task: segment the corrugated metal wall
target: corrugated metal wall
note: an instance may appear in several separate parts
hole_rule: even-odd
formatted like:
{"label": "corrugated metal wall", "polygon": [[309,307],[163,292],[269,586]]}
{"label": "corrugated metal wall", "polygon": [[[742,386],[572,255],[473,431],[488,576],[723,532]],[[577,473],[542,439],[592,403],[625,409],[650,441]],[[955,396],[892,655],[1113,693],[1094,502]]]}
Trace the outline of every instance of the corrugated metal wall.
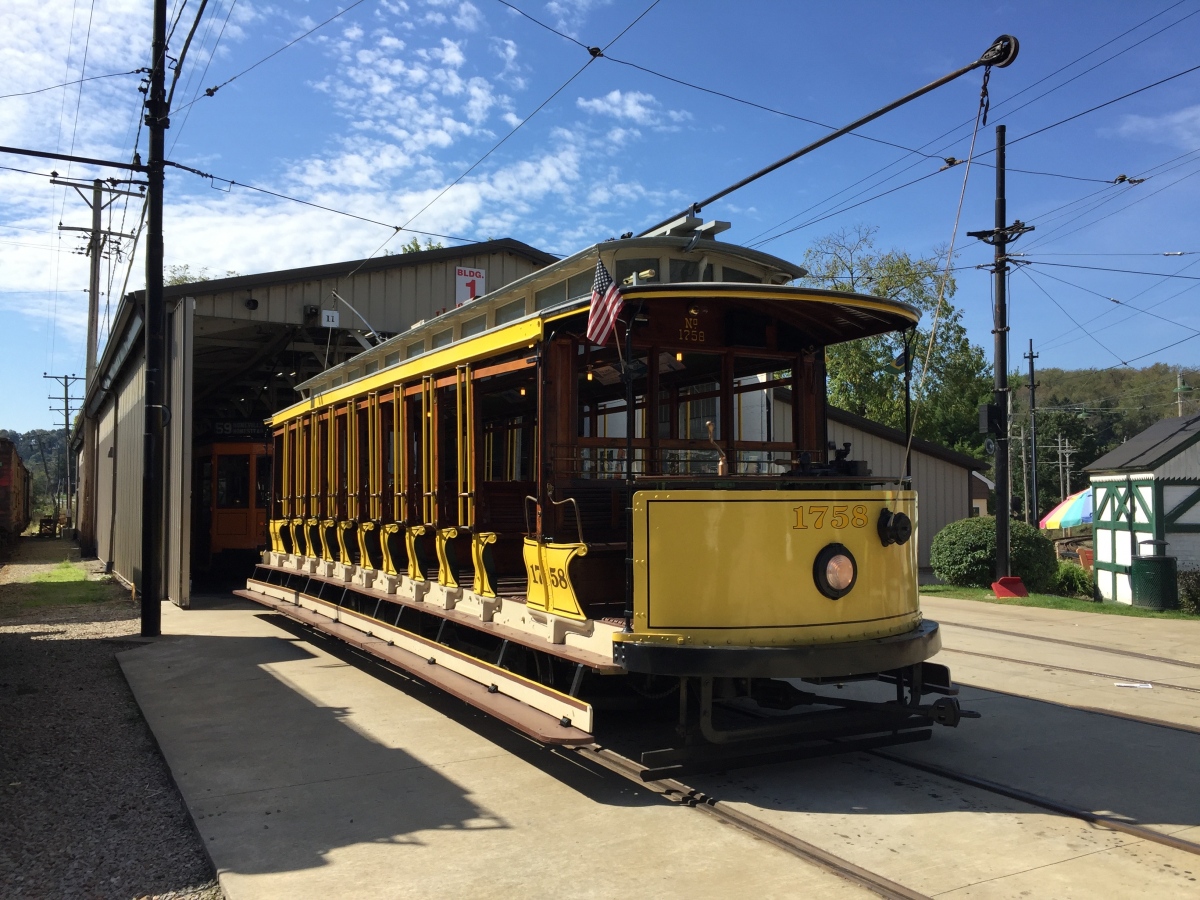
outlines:
{"label": "corrugated metal wall", "polygon": [[192,329],[195,300],[184,296],[169,311],[168,333],[167,402],[171,417],[167,426],[165,454],[167,464],[166,487],[164,494],[164,524],[166,557],[164,597],[182,608],[190,607],[191,488],[192,456]]}
{"label": "corrugated metal wall", "polygon": [[[305,306],[330,306],[334,289],[366,318],[377,331],[400,332],[437,311],[455,307],[456,268],[460,266],[486,270],[486,290],[493,291],[540,268],[534,261],[508,251],[461,256],[455,259],[360,273],[350,277],[333,277],[268,286],[205,294],[202,285],[196,285],[196,316],[232,320],[303,324]],[[340,310],[342,327],[360,327],[356,317],[344,307]],[[258,302],[256,310],[246,309],[245,300],[251,293]]]}
{"label": "corrugated metal wall", "polygon": [[95,493],[96,491],[94,532],[98,559],[111,562],[112,523],[115,477],[115,450],[116,412],[115,403],[110,401],[101,408],[98,417],[98,431]]}
{"label": "corrugated metal wall", "polygon": [[101,409],[99,426],[97,496],[97,554],[123,579],[140,588],[142,491],[144,365],[140,360],[131,364],[128,372],[114,387],[111,400]]}
{"label": "corrugated metal wall", "polygon": [[[920,567],[928,567],[932,538],[948,523],[970,516],[970,470],[913,449],[912,458],[913,487],[918,493],[918,559]],[[851,459],[866,459],[873,474],[903,474],[904,446],[831,419],[828,424],[828,439],[840,445],[848,441],[852,444]]]}

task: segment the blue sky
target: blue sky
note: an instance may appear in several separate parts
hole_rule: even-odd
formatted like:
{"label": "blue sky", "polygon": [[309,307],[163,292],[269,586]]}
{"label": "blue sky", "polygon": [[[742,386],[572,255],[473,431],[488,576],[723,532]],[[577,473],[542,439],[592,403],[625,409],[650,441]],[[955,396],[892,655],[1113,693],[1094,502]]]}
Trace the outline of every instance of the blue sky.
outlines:
{"label": "blue sky", "polygon": [[[1038,227],[1011,249],[1037,261],[1011,280],[1013,358],[1034,338],[1042,366],[1195,365],[1199,354],[1200,252],[1200,70],[1062,124],[1054,123],[1199,64],[1200,1],[926,4],[681,0],[651,0],[524,0],[513,5],[578,42],[557,35],[495,0],[366,0],[255,69],[239,74],[349,4],[210,0],[179,76],[167,157],[215,175],[385,222],[466,240],[509,236],[561,255],[625,231],[639,231],[824,134],[822,127],[683,86],[661,75],[837,127],[973,60],[1002,32],[1020,38],[1020,59],[990,77],[991,118],[977,138],[977,160],[990,163],[996,123],[1007,125],[1009,170],[1008,183],[1008,214]],[[862,134],[931,155],[848,136],[707,208],[703,215],[734,223],[724,237],[798,260],[812,241],[844,227],[876,226],[878,245],[924,255],[951,239],[964,168],[943,169],[942,156],[966,157],[982,80],[979,70],[865,127]],[[43,374],[83,373],[87,270],[77,234],[55,229],[90,221],[82,200],[43,176],[51,170],[87,179],[114,172],[0,154],[0,164],[42,174],[0,170],[0,384],[0,428],[55,427]],[[393,230],[177,170],[168,172],[166,263],[241,274],[363,257],[378,251]],[[86,76],[125,72],[148,63],[151,4],[132,0],[7,0],[0,15],[1,94],[33,91]],[[0,100],[0,144],[112,159],[130,159],[138,128],[138,75],[126,75]],[[964,235],[993,225],[994,171],[972,165],[958,235],[958,304],[973,341],[991,349],[990,276],[972,267],[990,259],[991,250]],[[114,311],[128,263],[129,242],[102,277]],[[171,48],[177,52],[200,4],[173,0],[179,23]],[[120,202],[108,227],[133,231],[140,208]],[[591,62],[585,46],[607,46],[606,58]],[[127,289],[144,284],[139,257]],[[522,127],[481,163],[480,159],[523,120]],[[1113,273],[1114,268],[1184,277]],[[236,76],[209,98],[202,91]],[[1111,184],[1121,174],[1145,182]]]}

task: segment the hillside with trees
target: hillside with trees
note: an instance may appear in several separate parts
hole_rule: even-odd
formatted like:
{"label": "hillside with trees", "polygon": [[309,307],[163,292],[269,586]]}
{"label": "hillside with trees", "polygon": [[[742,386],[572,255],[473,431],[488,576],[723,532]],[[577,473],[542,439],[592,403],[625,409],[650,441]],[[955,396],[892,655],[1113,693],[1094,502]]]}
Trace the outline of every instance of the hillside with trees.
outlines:
{"label": "hillside with trees", "polygon": [[55,514],[64,507],[68,456],[63,429],[46,430],[41,428],[23,433],[0,429],[0,436],[13,442],[31,476],[32,486],[32,503],[34,518]]}
{"label": "hillside with trees", "polygon": [[[1087,484],[1081,470],[1093,461],[1161,419],[1200,412],[1200,367],[1182,368],[1161,363],[1139,369],[1129,368],[1067,370],[1054,368],[1036,370],[1038,510],[1043,515],[1066,494],[1082,489]],[[1024,503],[1025,492],[1023,472],[1029,469],[1031,454],[1028,373],[1014,372],[1009,379],[1013,397],[1012,432],[1014,496]],[[1176,392],[1179,379],[1184,390]]]}

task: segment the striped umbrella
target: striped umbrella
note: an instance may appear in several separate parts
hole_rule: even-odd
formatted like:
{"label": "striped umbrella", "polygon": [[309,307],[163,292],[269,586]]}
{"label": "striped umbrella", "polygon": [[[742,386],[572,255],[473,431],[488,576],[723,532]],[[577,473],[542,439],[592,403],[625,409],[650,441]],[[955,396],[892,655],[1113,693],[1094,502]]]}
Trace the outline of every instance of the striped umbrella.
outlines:
{"label": "striped umbrella", "polygon": [[1062,529],[1093,522],[1093,500],[1092,489],[1089,487],[1070,496],[1056,506],[1044,517],[1040,520],[1039,527],[1043,529]]}

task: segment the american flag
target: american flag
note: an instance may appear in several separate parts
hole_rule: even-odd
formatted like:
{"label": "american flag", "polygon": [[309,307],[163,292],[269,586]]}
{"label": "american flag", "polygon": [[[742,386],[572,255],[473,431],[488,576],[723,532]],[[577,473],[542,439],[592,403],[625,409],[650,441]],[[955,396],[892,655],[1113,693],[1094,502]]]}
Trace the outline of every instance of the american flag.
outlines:
{"label": "american flag", "polygon": [[586,337],[596,345],[604,345],[612,331],[622,307],[623,301],[619,286],[612,278],[603,263],[598,260],[593,285]]}

